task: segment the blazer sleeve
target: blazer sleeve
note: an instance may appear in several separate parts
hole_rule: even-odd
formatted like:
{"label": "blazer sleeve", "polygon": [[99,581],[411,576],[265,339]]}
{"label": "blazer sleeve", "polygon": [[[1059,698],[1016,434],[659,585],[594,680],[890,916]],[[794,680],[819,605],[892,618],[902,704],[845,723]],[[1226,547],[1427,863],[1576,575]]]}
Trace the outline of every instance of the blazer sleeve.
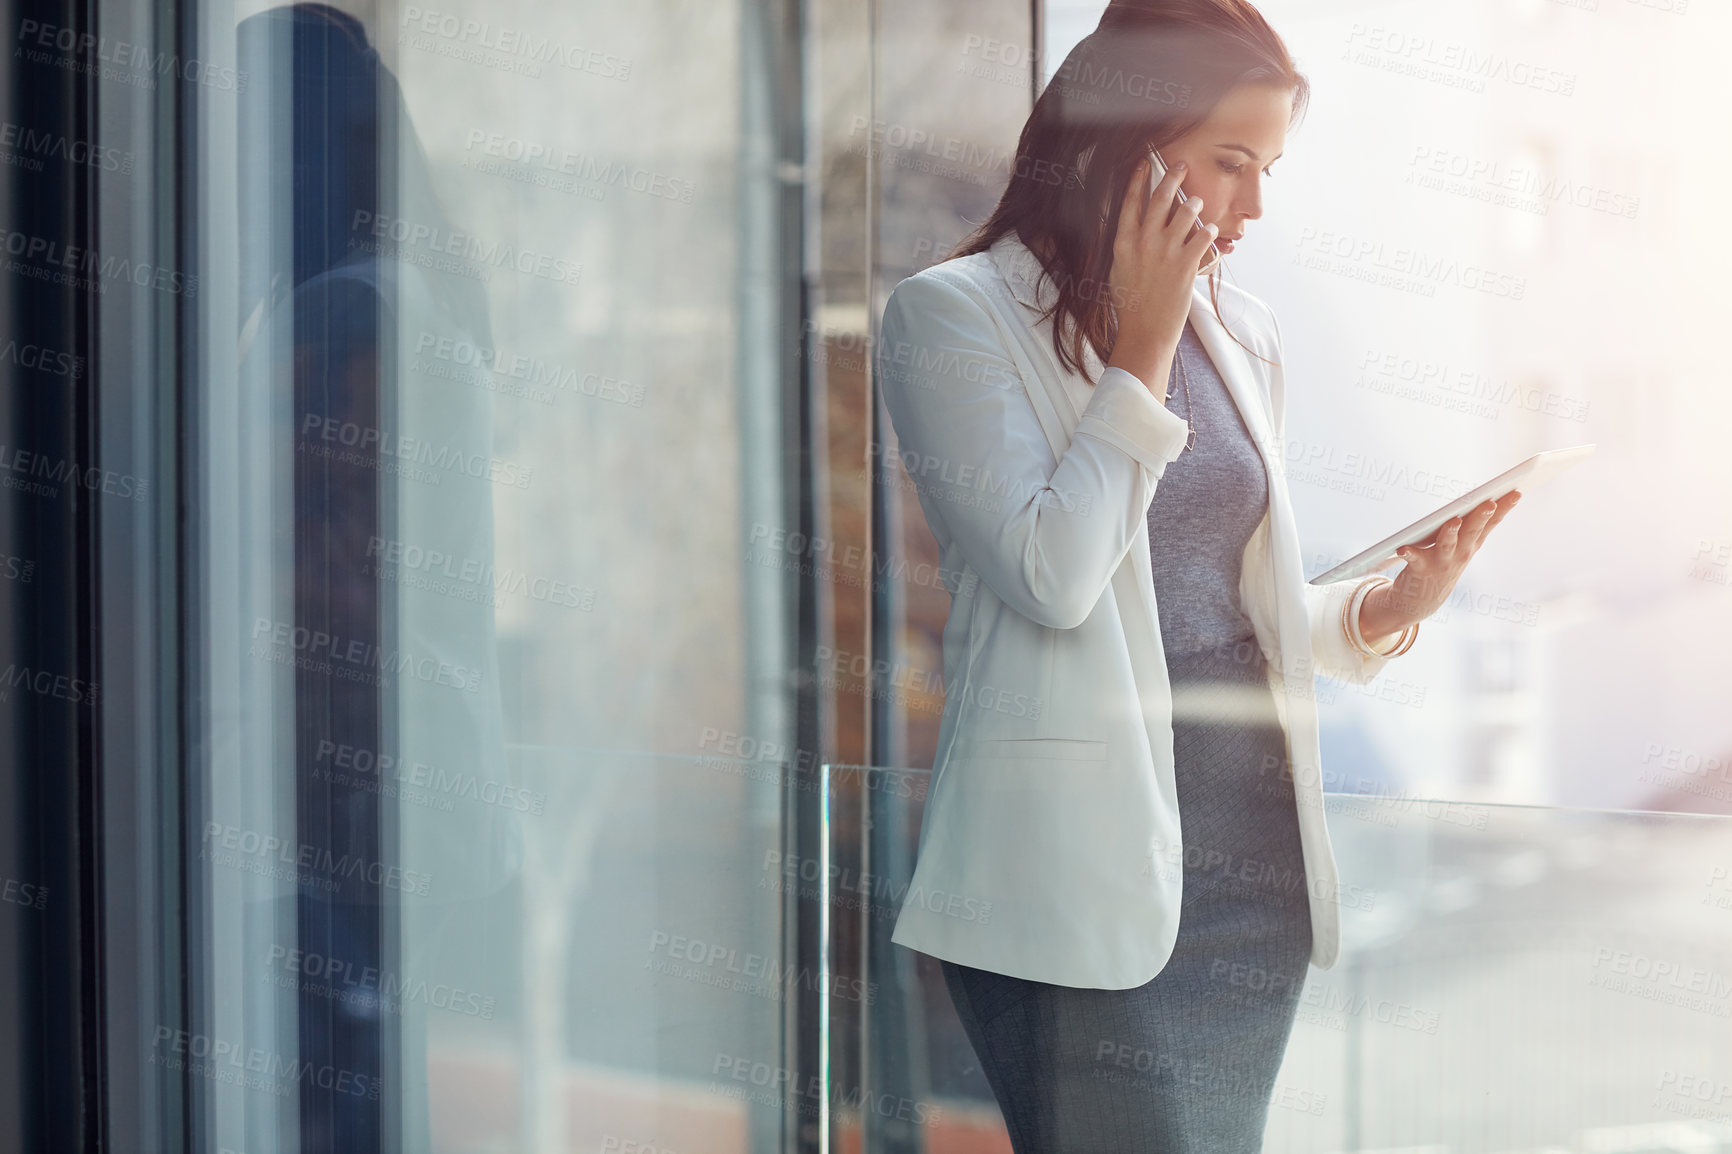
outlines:
{"label": "blazer sleeve", "polygon": [[1159,478],[1184,445],[1190,426],[1160,403],[1136,377],[1118,368],[1104,371],[1062,457],[1055,460],[1015,362],[1009,357],[996,323],[980,302],[934,269],[899,283],[887,303],[877,352],[878,378],[903,459],[929,520],[940,520],[967,563],[1007,606],[1043,625],[1064,630],[1080,625],[1095,606],[1144,521]]}
{"label": "blazer sleeve", "polygon": [[1356,684],[1366,684],[1378,676],[1389,657],[1367,657],[1355,650],[1346,638],[1342,623],[1343,607],[1360,581],[1346,580],[1319,586],[1306,583],[1304,587],[1309,611],[1313,654],[1316,671],[1322,675]]}
{"label": "blazer sleeve", "polygon": [[[1305,583],[1303,588],[1306,599],[1315,671],[1324,676],[1357,684],[1367,684],[1381,672],[1389,657],[1368,657],[1355,650],[1347,638],[1342,623],[1343,608],[1360,582],[1349,579],[1320,586]],[[1283,373],[1284,358],[1278,321],[1272,309],[1268,309],[1275,345],[1275,373]],[[1284,419],[1284,403],[1275,406],[1277,446],[1285,446]],[[1278,394],[1284,399],[1286,385],[1283,380]]]}

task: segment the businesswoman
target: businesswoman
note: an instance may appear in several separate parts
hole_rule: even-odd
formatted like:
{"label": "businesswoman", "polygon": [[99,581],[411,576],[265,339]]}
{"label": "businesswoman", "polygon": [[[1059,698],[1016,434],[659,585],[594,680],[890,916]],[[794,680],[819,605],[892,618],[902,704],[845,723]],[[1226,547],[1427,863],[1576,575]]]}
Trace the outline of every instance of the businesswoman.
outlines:
{"label": "businesswoman", "polygon": [[[1279,329],[1269,307],[1223,280],[1216,259],[1244,243],[1307,87],[1277,34],[1244,0],[1115,0],[1042,92],[1021,135],[1008,188],[988,221],[951,258],[899,284],[887,303],[876,358],[883,395],[908,469],[954,585],[943,645],[947,700],[914,876],[892,940],[940,959],[948,990],[1001,1107],[1017,1154],[1235,1154],[1257,1150],[1308,963],[1329,968],[1338,953],[1338,908],[1367,896],[1338,880],[1323,820],[1313,674],[1365,683],[1413,640],[1517,494],[1447,524],[1426,545],[1402,550],[1398,576],[1308,586],[1281,467],[1285,393]],[[1149,195],[1151,149],[1172,167]]]}

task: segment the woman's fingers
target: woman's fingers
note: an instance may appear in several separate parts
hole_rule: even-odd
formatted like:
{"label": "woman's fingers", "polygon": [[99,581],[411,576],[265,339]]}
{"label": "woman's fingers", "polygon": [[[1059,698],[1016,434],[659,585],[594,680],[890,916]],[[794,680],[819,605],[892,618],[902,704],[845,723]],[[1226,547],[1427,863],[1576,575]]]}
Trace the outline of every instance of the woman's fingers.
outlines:
{"label": "woman's fingers", "polygon": [[1151,163],[1146,155],[1133,169],[1126,189],[1119,220],[1119,232],[1122,237],[1128,230],[1133,233],[1140,231],[1143,225],[1146,199],[1142,192],[1147,188],[1147,181]]}
{"label": "woman's fingers", "polygon": [[1137,247],[1143,227],[1144,201],[1141,190],[1145,188],[1149,164],[1146,158],[1134,168],[1128,181],[1120,209],[1114,247],[1116,256],[1129,249]]}
{"label": "woman's fingers", "polygon": [[1183,251],[1189,256],[1200,260],[1203,253],[1219,234],[1218,226],[1210,224],[1198,228],[1195,234],[1185,243]]}
{"label": "woman's fingers", "polygon": [[1496,527],[1508,514],[1514,507],[1519,497],[1519,493],[1515,500],[1507,496],[1497,504],[1496,511],[1485,522],[1481,528],[1474,542],[1473,551],[1477,553],[1492,529]]}
{"label": "woman's fingers", "polygon": [[1469,543],[1470,553],[1477,552],[1492,527],[1496,525],[1514,504],[1513,500],[1507,504],[1501,501],[1493,500],[1476,509],[1473,515],[1474,523]]}
{"label": "woman's fingers", "polygon": [[1168,227],[1168,234],[1175,250],[1183,250],[1194,237],[1194,233],[1200,233],[1204,230],[1197,224],[1203,209],[1203,203],[1200,198],[1190,198],[1177,212]]}
{"label": "woman's fingers", "polygon": [[1492,515],[1496,510],[1496,503],[1487,501],[1477,506],[1463,518],[1458,543],[1459,548],[1465,553],[1470,554],[1476,549],[1483,530]]}
{"label": "woman's fingers", "polygon": [[[1186,166],[1181,163],[1170,167],[1156,186],[1150,200],[1151,206],[1160,208],[1160,213],[1154,217],[1154,222],[1157,227],[1164,227],[1168,225],[1168,210],[1172,208],[1180,189]],[[1175,219],[1180,214],[1172,213]]]}
{"label": "woman's fingers", "polygon": [[1397,557],[1405,563],[1416,581],[1423,587],[1435,586],[1445,599],[1488,534],[1514,507],[1521,495],[1517,490],[1499,500],[1484,503],[1464,517],[1455,518],[1445,523],[1426,546],[1403,546],[1396,551]]}
{"label": "woman's fingers", "polygon": [[1446,553],[1453,552],[1459,540],[1460,532],[1463,522],[1462,518],[1458,517],[1450,520],[1440,529],[1435,538],[1435,543],[1439,550]]}
{"label": "woman's fingers", "polygon": [[[1150,158],[1144,157],[1134,168],[1126,192],[1126,200],[1120,210],[1118,242],[1146,251],[1155,237],[1165,237],[1167,252],[1184,252],[1206,231],[1196,223],[1205,206],[1199,198],[1190,198],[1175,207],[1174,202],[1180,191],[1184,168],[1182,164],[1173,166],[1156,185],[1153,194],[1146,198],[1142,195],[1151,167]],[[1212,234],[1203,243],[1203,247],[1213,238]]]}
{"label": "woman's fingers", "polygon": [[1487,532],[1501,522],[1514,508],[1521,498],[1520,491],[1512,491],[1499,501],[1497,511],[1486,527]]}

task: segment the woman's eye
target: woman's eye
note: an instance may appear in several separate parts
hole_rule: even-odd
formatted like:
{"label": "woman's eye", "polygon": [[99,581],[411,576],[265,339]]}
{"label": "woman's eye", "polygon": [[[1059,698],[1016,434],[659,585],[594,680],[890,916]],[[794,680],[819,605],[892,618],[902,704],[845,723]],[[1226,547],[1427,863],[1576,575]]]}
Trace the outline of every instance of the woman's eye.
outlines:
{"label": "woman's eye", "polygon": [[[1242,173],[1245,165],[1238,163],[1221,161],[1217,163],[1223,172],[1231,176],[1236,176]],[[1270,167],[1265,167],[1262,171],[1265,176],[1272,177],[1273,173]]]}

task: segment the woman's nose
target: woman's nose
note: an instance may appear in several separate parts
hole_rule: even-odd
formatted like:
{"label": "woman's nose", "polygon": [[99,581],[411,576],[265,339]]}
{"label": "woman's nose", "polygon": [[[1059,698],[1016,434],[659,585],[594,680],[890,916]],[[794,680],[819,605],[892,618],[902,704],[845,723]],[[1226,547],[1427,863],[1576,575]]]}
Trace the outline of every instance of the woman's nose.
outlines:
{"label": "woman's nose", "polygon": [[1247,219],[1259,219],[1263,213],[1260,181],[1254,181],[1248,190],[1234,207],[1238,215]]}

